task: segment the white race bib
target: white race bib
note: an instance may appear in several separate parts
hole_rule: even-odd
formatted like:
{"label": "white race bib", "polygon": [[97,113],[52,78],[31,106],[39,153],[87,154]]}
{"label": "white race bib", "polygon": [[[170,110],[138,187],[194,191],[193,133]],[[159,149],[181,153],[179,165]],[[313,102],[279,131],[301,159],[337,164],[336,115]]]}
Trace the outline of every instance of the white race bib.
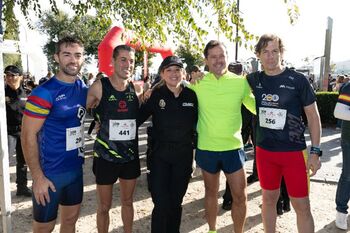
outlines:
{"label": "white race bib", "polygon": [[131,140],[135,139],[136,135],[136,120],[134,119],[128,119],[126,120],[110,120],[109,123],[109,140],[116,141],[124,141]]}
{"label": "white race bib", "polygon": [[270,108],[260,107],[259,110],[259,122],[261,127],[263,127],[276,130],[283,130],[286,120],[287,110],[283,109]]}
{"label": "white race bib", "polygon": [[78,148],[83,147],[84,143],[84,133],[82,125],[77,127],[67,128],[66,131],[66,151],[70,151]]}

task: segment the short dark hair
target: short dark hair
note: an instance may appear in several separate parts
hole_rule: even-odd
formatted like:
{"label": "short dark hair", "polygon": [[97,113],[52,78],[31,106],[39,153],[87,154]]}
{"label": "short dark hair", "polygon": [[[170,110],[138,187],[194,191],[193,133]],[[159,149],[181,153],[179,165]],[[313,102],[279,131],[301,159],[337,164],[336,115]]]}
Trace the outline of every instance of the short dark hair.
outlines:
{"label": "short dark hair", "polygon": [[243,67],[242,63],[238,62],[233,62],[229,64],[228,69],[231,72],[238,75],[241,75],[243,71]]}
{"label": "short dark hair", "polygon": [[113,59],[116,59],[118,56],[120,51],[123,50],[130,52],[131,52],[135,53],[135,49],[134,49],[131,47],[127,45],[119,45],[115,47],[113,51],[113,56],[112,54]]}
{"label": "short dark hair", "polygon": [[258,42],[255,46],[255,54],[259,54],[263,48],[264,49],[268,44],[268,42],[276,40],[277,41],[279,45],[279,49],[281,53],[284,53],[285,49],[282,39],[276,35],[272,34],[265,34],[260,37]]}
{"label": "short dark hair", "polygon": [[227,54],[227,51],[226,46],[221,42],[216,40],[212,40],[210,41],[209,41],[205,47],[204,52],[204,57],[207,58],[208,56],[208,50],[220,45],[224,47],[226,51]]}
{"label": "short dark hair", "polygon": [[189,67],[188,71],[189,73],[194,72],[199,72],[200,70],[199,66],[195,65],[194,65],[190,67]]}
{"label": "short dark hair", "polygon": [[73,44],[77,44],[82,47],[84,48],[84,46],[82,42],[78,37],[72,36],[66,36],[62,38],[56,43],[55,52],[56,54],[60,54],[59,53],[61,49],[61,46],[64,44],[69,45]]}

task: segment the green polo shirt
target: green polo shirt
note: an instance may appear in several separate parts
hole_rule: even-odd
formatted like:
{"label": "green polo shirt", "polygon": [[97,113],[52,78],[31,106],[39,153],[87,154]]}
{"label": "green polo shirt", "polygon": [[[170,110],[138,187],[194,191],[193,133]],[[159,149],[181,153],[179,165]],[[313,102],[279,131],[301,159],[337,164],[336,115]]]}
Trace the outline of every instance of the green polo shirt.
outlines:
{"label": "green polo shirt", "polygon": [[248,83],[245,77],[236,75],[230,72],[228,72],[218,79],[211,73],[207,73],[199,83],[190,86],[195,92],[197,94],[198,102],[198,111],[199,113],[197,126],[198,138],[198,148],[202,150],[217,151],[224,151],[237,149],[243,146],[241,134],[242,119],[241,116],[241,104],[243,103],[252,113],[256,114],[255,105],[255,100]]}

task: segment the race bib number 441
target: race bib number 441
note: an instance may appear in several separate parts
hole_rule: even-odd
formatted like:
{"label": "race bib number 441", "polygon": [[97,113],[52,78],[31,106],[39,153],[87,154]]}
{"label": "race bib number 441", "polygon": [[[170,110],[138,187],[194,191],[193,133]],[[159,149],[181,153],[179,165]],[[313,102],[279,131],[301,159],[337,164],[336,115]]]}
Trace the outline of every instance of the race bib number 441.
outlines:
{"label": "race bib number 441", "polygon": [[134,119],[128,119],[126,120],[110,120],[109,123],[109,140],[117,141],[124,141],[131,140],[135,139],[136,135],[136,120]]}
{"label": "race bib number 441", "polygon": [[278,130],[283,130],[286,120],[287,110],[283,109],[279,109],[271,108],[260,107],[259,110],[259,123],[261,127]]}

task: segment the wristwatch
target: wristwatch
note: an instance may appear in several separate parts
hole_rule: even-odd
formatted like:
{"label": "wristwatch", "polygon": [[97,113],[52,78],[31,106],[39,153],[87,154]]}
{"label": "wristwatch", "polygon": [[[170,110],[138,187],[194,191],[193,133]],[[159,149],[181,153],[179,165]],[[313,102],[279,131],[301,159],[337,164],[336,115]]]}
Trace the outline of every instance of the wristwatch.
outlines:
{"label": "wristwatch", "polygon": [[311,146],[310,150],[310,154],[316,154],[320,157],[321,157],[323,153],[322,152],[322,151],[319,147]]}

